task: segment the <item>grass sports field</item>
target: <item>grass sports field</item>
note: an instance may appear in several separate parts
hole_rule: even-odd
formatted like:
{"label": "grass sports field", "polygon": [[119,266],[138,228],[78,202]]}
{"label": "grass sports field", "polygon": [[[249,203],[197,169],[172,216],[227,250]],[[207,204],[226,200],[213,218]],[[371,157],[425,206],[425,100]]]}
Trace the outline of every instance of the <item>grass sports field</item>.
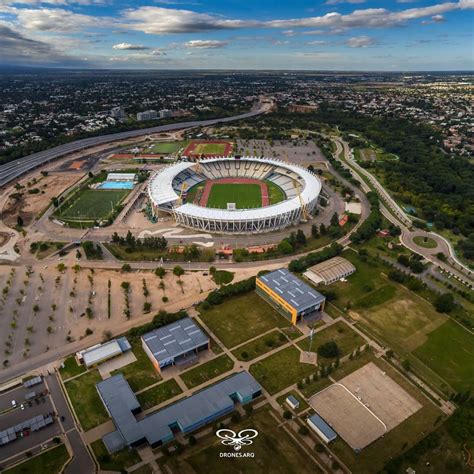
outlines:
{"label": "grass sports field", "polygon": [[207,204],[207,207],[214,208],[227,209],[227,203],[236,203],[237,209],[243,209],[258,208],[262,207],[262,199],[260,186],[256,184],[216,184],[218,183],[212,185],[211,190]]}
{"label": "grass sports field", "polygon": [[223,143],[200,143],[195,145],[194,150],[193,149],[194,154],[207,154],[222,155],[224,154],[226,150],[227,144]]}
{"label": "grass sports field", "polygon": [[152,153],[161,154],[167,154],[174,153],[187,144],[187,141],[176,141],[174,142],[160,142],[156,143],[152,146],[150,150]]}
{"label": "grass sports field", "polygon": [[62,208],[58,217],[68,220],[100,220],[107,219],[114,209],[128,194],[130,190],[103,190],[87,189],[79,193],[69,206]]}

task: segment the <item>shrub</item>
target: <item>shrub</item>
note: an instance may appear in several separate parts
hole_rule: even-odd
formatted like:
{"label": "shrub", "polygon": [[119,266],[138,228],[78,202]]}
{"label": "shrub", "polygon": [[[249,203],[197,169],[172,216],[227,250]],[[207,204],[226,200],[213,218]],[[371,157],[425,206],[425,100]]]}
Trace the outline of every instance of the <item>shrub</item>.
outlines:
{"label": "shrub", "polygon": [[327,341],[329,342],[323,344],[318,347],[317,352],[319,356],[327,358],[331,358],[338,357],[340,353],[337,343],[334,341]]}

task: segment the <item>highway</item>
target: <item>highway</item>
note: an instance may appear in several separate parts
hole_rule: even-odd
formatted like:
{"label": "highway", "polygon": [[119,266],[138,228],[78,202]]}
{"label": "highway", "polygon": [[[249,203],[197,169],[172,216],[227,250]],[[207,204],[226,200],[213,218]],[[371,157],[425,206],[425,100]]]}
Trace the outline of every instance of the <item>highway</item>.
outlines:
{"label": "highway", "polygon": [[20,158],[0,166],[0,187],[5,185],[17,179],[24,174],[34,169],[59,158],[65,155],[95,146],[112,142],[156,133],[172,131],[184,128],[191,128],[201,126],[208,126],[220,123],[225,123],[254,117],[267,112],[270,107],[269,103],[260,103],[256,109],[236,116],[197,121],[182,122],[142,129],[98,136],[79,140],[42,151]]}

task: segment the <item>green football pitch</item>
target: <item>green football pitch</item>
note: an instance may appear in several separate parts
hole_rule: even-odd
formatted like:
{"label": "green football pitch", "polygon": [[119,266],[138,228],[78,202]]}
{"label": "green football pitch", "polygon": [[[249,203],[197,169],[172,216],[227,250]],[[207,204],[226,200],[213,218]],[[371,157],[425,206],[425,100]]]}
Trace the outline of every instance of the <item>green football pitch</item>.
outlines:
{"label": "green football pitch", "polygon": [[201,143],[196,145],[193,151],[193,154],[209,154],[220,155],[224,154],[226,150],[227,144],[217,143]]}
{"label": "green football pitch", "polygon": [[212,185],[209,197],[207,203],[207,207],[214,208],[227,209],[227,203],[235,203],[237,209],[245,209],[258,208],[262,207],[261,187],[257,184],[234,184],[230,183],[226,184],[219,184],[217,183]]}
{"label": "green football pitch", "polygon": [[130,190],[101,190],[87,189],[81,193],[69,206],[63,208],[60,212],[59,217],[69,220],[99,220],[108,218],[112,211],[128,194]]}
{"label": "green football pitch", "polygon": [[181,147],[185,146],[187,142],[185,141],[176,141],[174,142],[158,142],[153,145],[150,151],[153,153],[159,154],[163,154],[174,153],[180,149]]}

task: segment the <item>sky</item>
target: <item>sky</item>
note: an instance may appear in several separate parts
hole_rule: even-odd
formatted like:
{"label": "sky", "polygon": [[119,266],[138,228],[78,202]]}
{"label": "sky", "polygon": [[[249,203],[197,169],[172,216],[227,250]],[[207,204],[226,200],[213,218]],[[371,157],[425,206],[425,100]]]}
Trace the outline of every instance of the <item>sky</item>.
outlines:
{"label": "sky", "polygon": [[384,71],[474,70],[474,0],[313,0],[128,0],[0,0],[0,65],[120,69],[240,69]]}

